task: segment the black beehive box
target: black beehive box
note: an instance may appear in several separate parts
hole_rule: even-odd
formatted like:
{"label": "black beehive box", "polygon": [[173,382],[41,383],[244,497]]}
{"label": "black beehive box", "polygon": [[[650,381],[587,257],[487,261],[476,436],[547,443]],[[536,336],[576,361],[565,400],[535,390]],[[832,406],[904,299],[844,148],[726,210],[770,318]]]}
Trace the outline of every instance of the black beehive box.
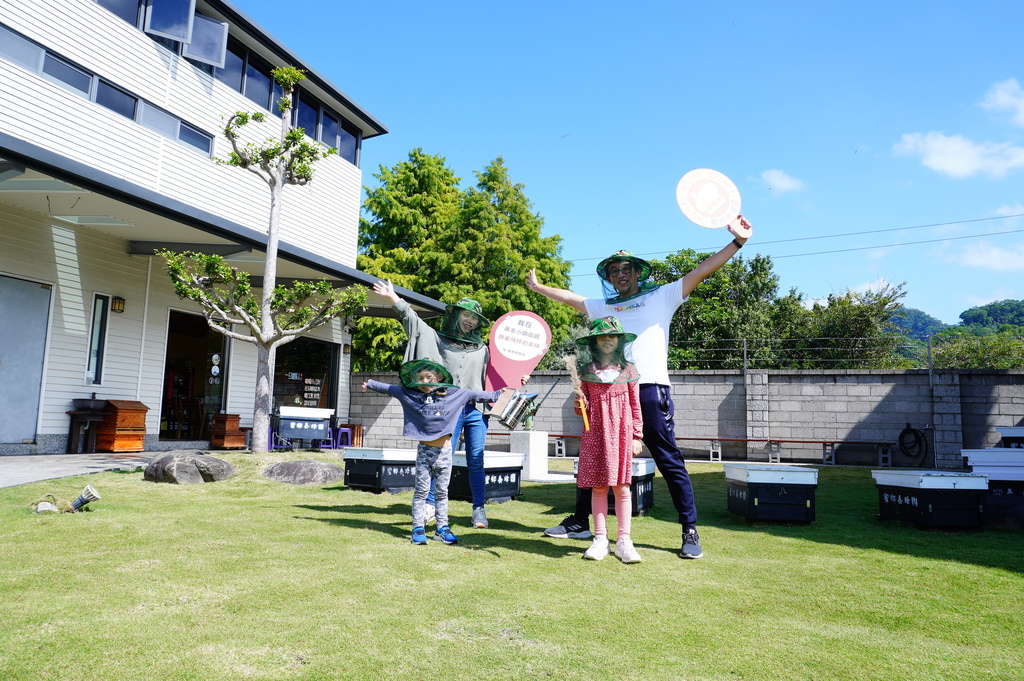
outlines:
{"label": "black beehive box", "polygon": [[[520,484],[522,473],[522,456],[515,454],[491,453],[484,453],[485,480],[485,500],[505,501],[521,496]],[[464,454],[458,454],[453,457],[452,474],[449,489],[449,499],[472,502],[472,492],[469,481],[469,474]]]}
{"label": "black beehive box", "polygon": [[817,474],[816,469],[792,466],[725,464],[727,488],[727,510],[748,520],[767,521],[810,522],[815,521],[815,497]]}
{"label": "black beehive box", "polygon": [[987,522],[986,503],[988,492],[988,481],[985,475],[945,472],[877,471],[871,473],[875,479],[879,498],[879,518],[913,524],[922,527],[969,528],[981,527]]}
{"label": "black beehive box", "polygon": [[342,455],[345,466],[344,482],[347,487],[380,493],[385,492],[396,493],[413,489],[415,485],[415,452],[411,450],[386,450],[367,448],[346,448]]}

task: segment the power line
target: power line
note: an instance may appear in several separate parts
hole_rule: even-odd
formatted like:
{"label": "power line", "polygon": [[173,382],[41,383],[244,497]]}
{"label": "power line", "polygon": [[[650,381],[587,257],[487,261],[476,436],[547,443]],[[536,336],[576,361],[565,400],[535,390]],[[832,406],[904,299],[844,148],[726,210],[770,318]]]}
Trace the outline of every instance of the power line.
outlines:
{"label": "power line", "polygon": [[785,255],[775,255],[771,256],[773,260],[777,259],[815,255],[829,254],[878,249],[921,244],[967,239],[1024,232],[1024,229],[1020,229],[976,235],[972,235],[906,242],[879,246],[871,246],[840,249],[810,253],[805,253]]}
{"label": "power line", "polygon": [[[777,244],[804,241],[835,238],[939,227],[1020,217],[1024,217],[1024,213],[946,222],[876,230],[870,230],[838,234],[830,234],[779,240],[758,241],[757,245]],[[1011,230],[1003,232],[928,240],[876,246],[841,249],[812,253],[795,254],[782,256],[772,256],[773,259],[788,257],[797,257],[894,247],[904,245],[920,244],[1006,234],[1018,233],[1024,230]],[[661,251],[655,252],[640,253],[639,256],[655,256],[672,253],[675,251]],[[603,259],[603,257],[571,259],[573,263]],[[713,250],[718,247],[706,247],[693,250],[700,251]]]}

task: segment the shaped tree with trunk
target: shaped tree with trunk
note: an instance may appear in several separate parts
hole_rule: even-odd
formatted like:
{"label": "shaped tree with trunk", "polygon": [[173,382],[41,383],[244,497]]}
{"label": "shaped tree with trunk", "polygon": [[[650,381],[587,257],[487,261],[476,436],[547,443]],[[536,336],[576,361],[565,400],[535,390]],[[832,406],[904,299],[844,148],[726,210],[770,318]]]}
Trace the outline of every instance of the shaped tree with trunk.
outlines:
{"label": "shaped tree with trunk", "polygon": [[281,118],[280,134],[259,143],[241,141],[239,133],[250,121],[265,122],[265,113],[236,112],[229,117],[222,131],[232,148],[229,158],[216,161],[249,170],[266,183],[271,194],[262,292],[253,293],[249,275],[227,264],[221,256],[198,253],[161,251],[176,294],[199,304],[210,328],[230,338],[255,344],[257,348],[257,370],[251,450],[258,453],[267,452],[272,405],[274,368],[277,348],[338,317],[351,314],[364,308],[367,289],[357,285],[336,289],[327,281],[297,281],[286,287],[277,283],[276,274],[283,191],[285,185],[304,185],[312,181],[314,164],[335,151],[307,138],[303,129],[291,127],[290,114],[295,86],[306,77],[300,69],[285,67],[272,70],[275,81],[282,87],[282,96],[278,101]]}

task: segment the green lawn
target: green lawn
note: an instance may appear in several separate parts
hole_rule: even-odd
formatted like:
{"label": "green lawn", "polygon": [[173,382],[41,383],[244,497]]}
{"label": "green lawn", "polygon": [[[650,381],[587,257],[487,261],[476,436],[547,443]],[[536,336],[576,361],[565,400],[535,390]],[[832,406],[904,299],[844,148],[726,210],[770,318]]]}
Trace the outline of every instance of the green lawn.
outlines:
{"label": "green lawn", "polygon": [[[336,484],[306,489],[267,481],[259,473],[274,461],[315,457],[338,461],[330,454],[288,453],[265,456],[225,452],[240,472],[226,482],[192,486],[146,483],[139,471],[100,474],[0,489],[0,679],[82,680],[355,679],[884,679],[888,681],[1021,678],[1024,659],[1024,532],[1004,529],[969,532],[930,531],[877,521],[877,494],[868,468],[820,468],[816,521],[806,525],[751,523],[726,512],[726,489],[721,464],[692,463],[705,559],[679,560],[679,526],[661,478],[657,477],[653,513],[633,521],[633,537],[644,562],[625,566],[611,556],[598,564],[580,559],[589,542],[545,539],[540,530],[558,522],[572,506],[573,484],[524,484],[521,499],[490,507],[491,529],[468,529],[470,504],[452,502],[452,522],[460,544],[413,546],[408,540],[411,493],[375,495]],[[88,482],[103,495],[85,513],[35,516],[26,506],[47,492],[72,500]]]}

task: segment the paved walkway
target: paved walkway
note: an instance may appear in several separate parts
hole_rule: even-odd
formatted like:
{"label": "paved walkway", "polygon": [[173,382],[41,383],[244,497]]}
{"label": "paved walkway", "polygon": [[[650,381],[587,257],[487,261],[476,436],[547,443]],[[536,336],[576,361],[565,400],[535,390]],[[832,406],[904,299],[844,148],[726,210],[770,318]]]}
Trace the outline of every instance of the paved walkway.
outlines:
{"label": "paved walkway", "polygon": [[33,482],[87,474],[119,470],[130,470],[146,466],[151,459],[167,452],[139,452],[122,454],[108,453],[74,454],[64,455],[22,455],[0,456],[0,487],[10,487]]}

